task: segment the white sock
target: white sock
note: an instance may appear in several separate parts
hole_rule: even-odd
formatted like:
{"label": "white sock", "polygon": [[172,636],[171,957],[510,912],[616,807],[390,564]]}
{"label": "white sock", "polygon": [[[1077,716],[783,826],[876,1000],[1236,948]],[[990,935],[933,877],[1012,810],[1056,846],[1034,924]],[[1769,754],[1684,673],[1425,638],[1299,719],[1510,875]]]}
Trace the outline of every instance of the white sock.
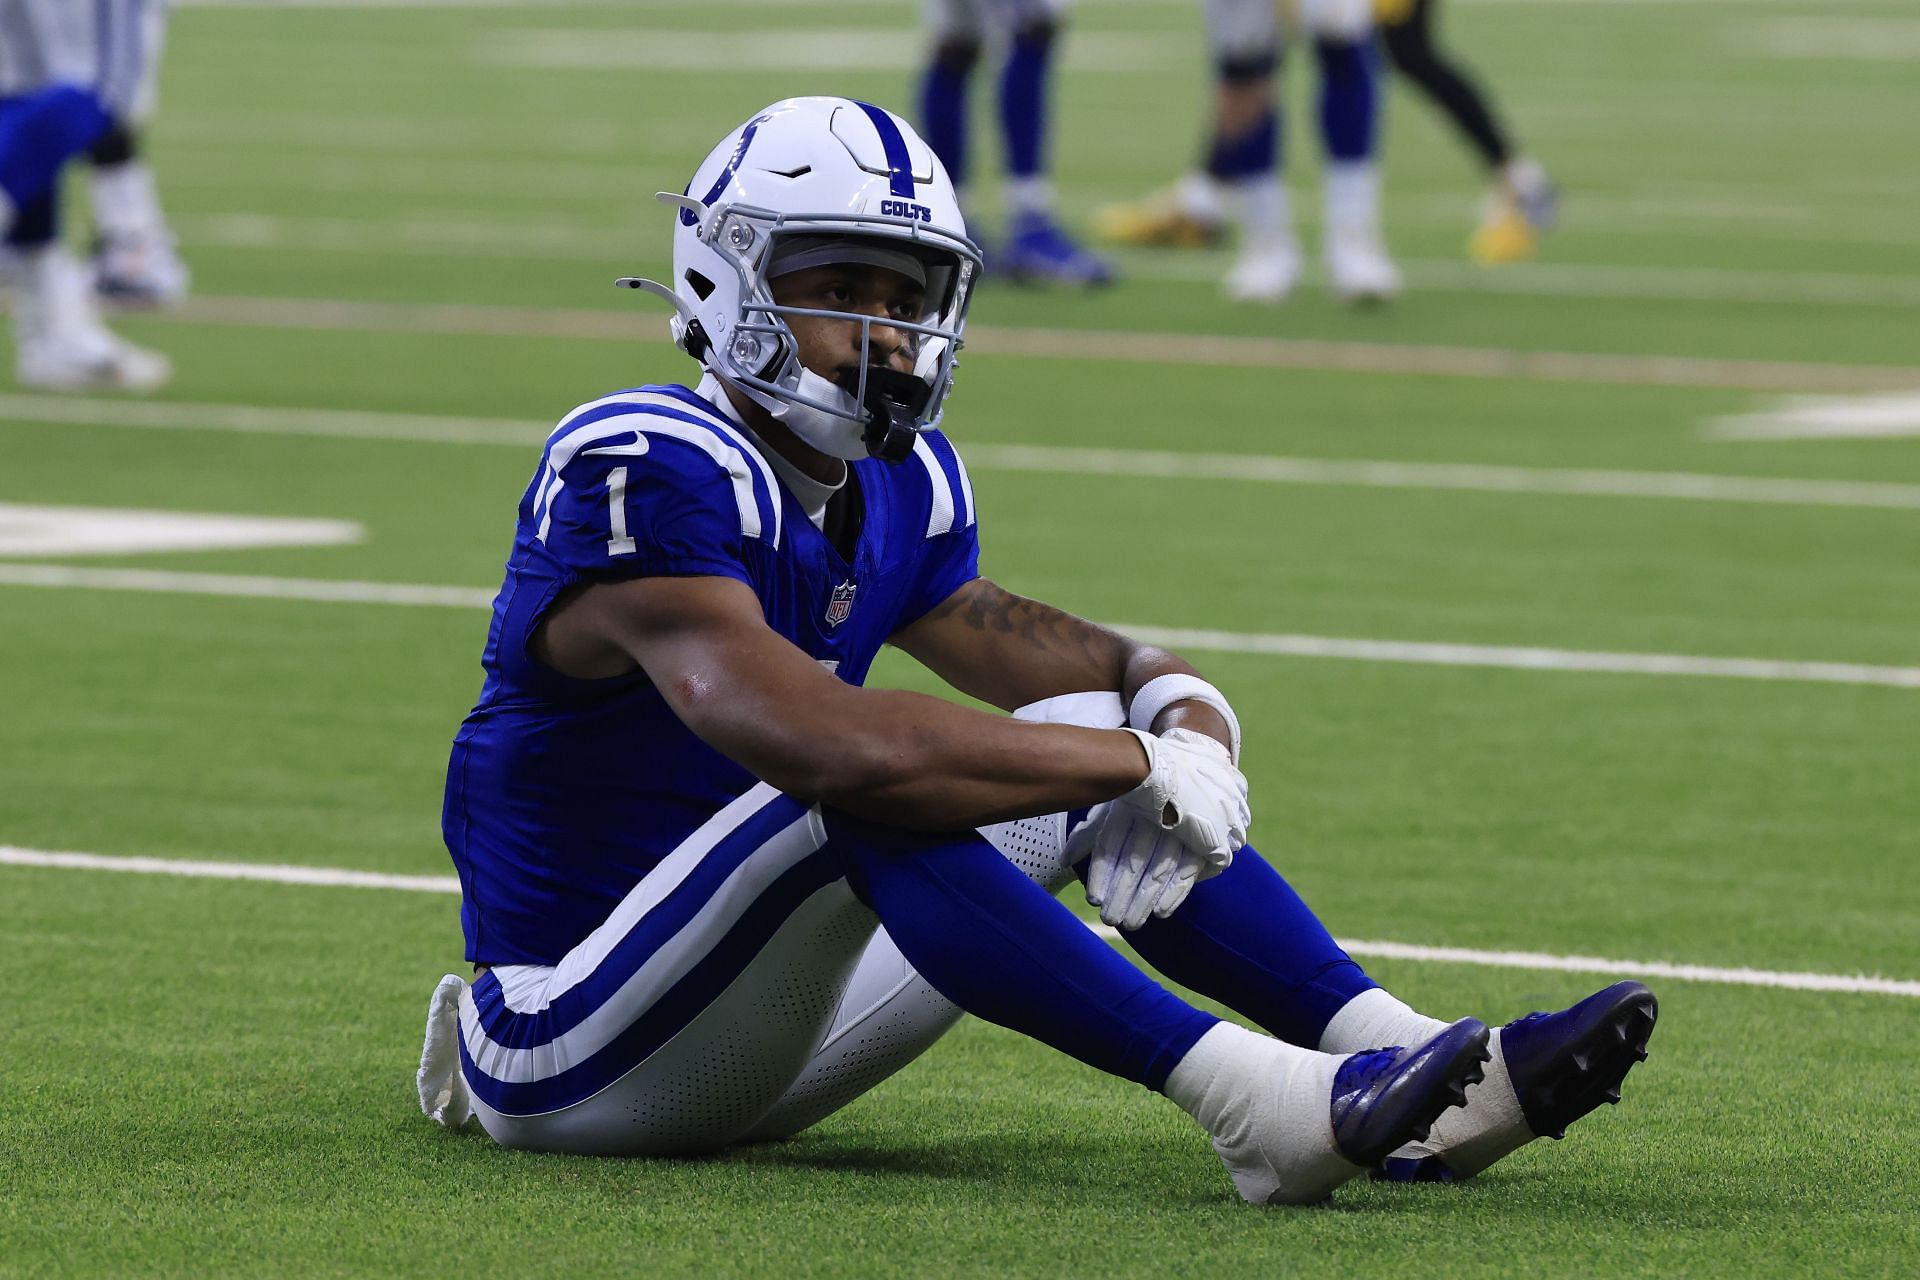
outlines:
{"label": "white sock", "polygon": [[106,240],[137,240],[164,234],[165,225],[151,171],[144,163],[134,160],[121,164],[95,168],[91,172],[92,211],[96,230]]}
{"label": "white sock", "polygon": [[[1505,1066],[1500,1046],[1500,1031],[1495,1029],[1490,1038],[1490,1056],[1482,1082],[1468,1086],[1466,1106],[1446,1109],[1434,1123],[1426,1142],[1409,1144],[1393,1154],[1398,1158],[1415,1158],[1438,1154],[1457,1177],[1471,1177],[1536,1136],[1527,1127]],[[1353,998],[1332,1018],[1319,1041],[1322,1052],[1351,1053],[1395,1045],[1410,1047],[1424,1042],[1449,1024],[1417,1012],[1382,988],[1373,988]]]}
{"label": "white sock", "polygon": [[15,207],[5,192],[0,191],[0,235],[10,229],[14,217]]}
{"label": "white sock", "polygon": [[1213,1144],[1243,1199],[1260,1204],[1315,1203],[1364,1170],[1341,1156],[1334,1142],[1330,1110],[1332,1082],[1344,1058],[1301,1049],[1223,1021],[1206,1033],[1172,1071],[1164,1092],[1213,1135]]}
{"label": "white sock", "polygon": [[1379,221],[1381,185],[1379,167],[1372,161],[1337,162],[1330,160],[1323,173],[1323,192],[1329,229],[1375,229]]}
{"label": "white sock", "polygon": [[1048,179],[1038,176],[1025,177],[1009,177],[1003,185],[1004,196],[1010,213],[1017,216],[1027,214],[1045,215],[1050,212],[1053,204],[1053,191]]}
{"label": "white sock", "polygon": [[1243,235],[1243,242],[1247,244],[1275,244],[1293,239],[1292,216],[1288,189],[1278,174],[1268,174],[1235,184],[1234,189]]}
{"label": "white sock", "polygon": [[1551,184],[1546,171],[1536,160],[1522,156],[1510,160],[1502,169],[1502,177],[1511,191],[1518,197],[1527,198],[1540,194]]}
{"label": "white sock", "polygon": [[1176,206],[1186,215],[1194,220],[1211,226],[1224,222],[1226,215],[1224,196],[1221,184],[1208,174],[1197,170],[1184,175],[1175,187],[1174,196]]}
{"label": "white sock", "polygon": [[1322,1052],[1348,1054],[1395,1046],[1412,1047],[1425,1042],[1449,1025],[1441,1020],[1422,1015],[1384,989],[1376,987],[1363,992],[1353,998],[1330,1020],[1321,1037],[1318,1046]]}

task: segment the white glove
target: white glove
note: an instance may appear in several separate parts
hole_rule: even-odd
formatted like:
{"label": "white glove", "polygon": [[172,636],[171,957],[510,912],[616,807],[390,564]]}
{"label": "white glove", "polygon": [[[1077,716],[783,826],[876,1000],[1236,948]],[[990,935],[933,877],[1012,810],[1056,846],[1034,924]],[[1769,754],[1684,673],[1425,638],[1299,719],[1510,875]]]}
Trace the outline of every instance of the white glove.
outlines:
{"label": "white glove", "polygon": [[1247,781],[1231,762],[1227,748],[1211,737],[1184,729],[1171,729],[1157,738],[1132,730],[1149,752],[1150,772],[1138,787],[1107,805],[1093,833],[1086,888],[1089,903],[1100,908],[1101,921],[1124,930],[1138,929],[1151,916],[1164,918],[1180,905],[1195,884],[1225,869],[1245,840],[1250,817]]}

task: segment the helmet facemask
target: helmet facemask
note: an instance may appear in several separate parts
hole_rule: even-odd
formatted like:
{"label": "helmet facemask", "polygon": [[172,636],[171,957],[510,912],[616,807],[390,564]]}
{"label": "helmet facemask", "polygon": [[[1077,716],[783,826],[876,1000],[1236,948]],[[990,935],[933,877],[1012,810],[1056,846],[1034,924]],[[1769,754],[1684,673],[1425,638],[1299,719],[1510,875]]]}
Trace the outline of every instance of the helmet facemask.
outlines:
{"label": "helmet facemask", "polygon": [[[980,255],[970,240],[927,229],[909,219],[860,215],[797,215],[735,204],[701,211],[700,238],[734,271],[737,303],[725,333],[709,335],[709,348],[697,354],[717,377],[750,397],[812,447],[842,458],[874,457],[900,462],[911,452],[917,434],[938,424],[951,386],[972,289],[980,268]],[[826,308],[785,305],[775,301],[770,268],[782,274],[812,266],[844,263],[884,266],[925,281],[925,304],[916,320],[905,320]],[[787,321],[793,317],[818,317],[859,325],[858,384],[851,390],[801,365],[797,338]],[[882,326],[904,336],[913,357],[911,373],[874,362],[873,327]],[[679,282],[692,289],[719,282],[690,280]]]}

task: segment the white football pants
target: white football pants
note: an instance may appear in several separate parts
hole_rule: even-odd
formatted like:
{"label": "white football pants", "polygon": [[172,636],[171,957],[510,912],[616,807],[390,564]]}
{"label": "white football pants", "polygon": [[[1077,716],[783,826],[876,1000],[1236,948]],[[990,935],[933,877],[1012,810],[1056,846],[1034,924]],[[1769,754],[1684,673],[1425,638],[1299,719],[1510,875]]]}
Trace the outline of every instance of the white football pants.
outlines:
{"label": "white football pants", "polygon": [[[836,1111],[917,1058],[957,1022],[962,1012],[919,977],[843,878],[821,885],[792,910],[722,990],[628,1070],[589,1096],[550,1110],[537,1104],[547,1083],[586,1073],[628,1044],[646,1045],[648,1021],[663,1018],[704,962],[722,957],[769,888],[801,873],[825,840],[816,819],[798,819],[744,856],[739,869],[671,939],[636,966],[620,959],[643,920],[704,857],[699,841],[714,851],[782,796],[763,786],[737,801],[640,883],[604,925],[555,966],[496,966],[501,1001],[482,1011],[471,989],[461,993],[459,1023],[474,1111],[490,1136],[505,1146],[580,1154],[633,1155],[710,1151],[730,1143],[790,1136]],[[982,834],[1035,881],[1055,892],[1074,879],[1065,854],[1067,814],[1055,814],[982,828]],[[1117,727],[1125,721],[1116,693],[1056,698],[1021,710],[1023,719]],[[536,1020],[593,991],[591,1007],[566,1011],[548,1028]]]}

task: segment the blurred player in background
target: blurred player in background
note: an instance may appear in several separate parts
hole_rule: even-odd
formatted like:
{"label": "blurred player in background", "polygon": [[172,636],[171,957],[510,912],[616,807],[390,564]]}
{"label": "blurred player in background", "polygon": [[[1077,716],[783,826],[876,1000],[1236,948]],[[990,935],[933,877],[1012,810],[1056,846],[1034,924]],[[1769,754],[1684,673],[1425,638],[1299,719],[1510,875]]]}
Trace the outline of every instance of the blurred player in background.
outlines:
{"label": "blurred player in background", "polygon": [[1025,282],[1086,286],[1104,285],[1114,278],[1113,266],[1076,243],[1056,221],[1046,159],[1049,83],[1063,15],[1070,0],[924,0],[924,13],[931,38],[928,65],[921,85],[921,117],[927,140],[949,172],[966,208],[968,95],[974,69],[986,44],[1005,45],[998,86],[999,115],[1007,176],[1004,187],[1008,218],[1005,241],[986,261],[988,272]]}
{"label": "blurred player in background", "polygon": [[[1283,174],[1283,128],[1274,86],[1283,48],[1275,0],[1203,0],[1216,81],[1213,127],[1201,167],[1185,176],[1171,193],[1142,204],[1104,210],[1102,232],[1120,243],[1142,246],[1199,246],[1219,242],[1230,218],[1240,222],[1241,253],[1223,283],[1229,296],[1241,301],[1280,302],[1295,289],[1302,271],[1302,257]],[[1378,79],[1370,0],[1298,0],[1299,28],[1312,37],[1320,75],[1318,122],[1325,155],[1323,253],[1329,287],[1345,302],[1384,302],[1400,293],[1402,277],[1386,251],[1380,227],[1380,174],[1376,156],[1378,129]]]}
{"label": "blurred player in background", "polygon": [[[14,311],[17,380],[24,386],[56,390],[111,389],[150,391],[168,382],[172,368],[165,357],[120,339],[103,325],[92,297],[95,286],[146,301],[163,301],[184,293],[186,281],[161,218],[150,176],[135,155],[131,129],[152,99],[152,74],[166,11],[160,0],[0,0],[0,213],[17,293]],[[96,163],[95,217],[102,244],[99,275],[78,262],[61,242],[60,175],[67,163],[89,153]]]}
{"label": "blurred player in background", "polygon": [[1394,67],[1422,90],[1468,141],[1490,172],[1495,186],[1487,199],[1482,223],[1469,242],[1471,255],[1488,264],[1523,260],[1534,253],[1538,232],[1552,226],[1557,209],[1557,191],[1538,162],[1518,154],[1483,92],[1434,42],[1433,27],[1439,0],[1375,0],[1382,38]]}

